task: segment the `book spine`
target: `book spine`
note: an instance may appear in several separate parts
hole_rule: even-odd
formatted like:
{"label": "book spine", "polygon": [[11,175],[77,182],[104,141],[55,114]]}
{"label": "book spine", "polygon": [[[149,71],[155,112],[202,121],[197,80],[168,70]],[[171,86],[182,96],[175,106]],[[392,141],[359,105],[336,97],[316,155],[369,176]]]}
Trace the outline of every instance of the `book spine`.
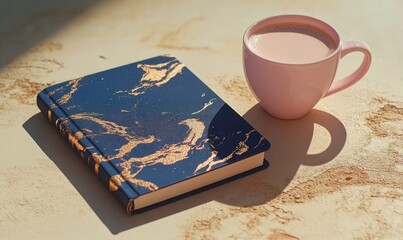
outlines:
{"label": "book spine", "polygon": [[128,213],[132,214],[134,211],[134,198],[139,195],[134,190],[129,187],[121,186],[120,188],[116,188],[117,184],[112,180],[117,178],[112,178],[112,176],[120,176],[119,172],[112,166],[98,149],[92,143],[67,116],[62,109],[58,107],[56,102],[49,97],[45,90],[44,90],[37,95],[37,105],[41,112],[46,116],[49,121],[58,131],[66,141],[70,143],[72,148],[80,155],[83,160],[87,162],[88,166],[93,169],[95,173],[101,180],[109,191],[113,193],[121,205],[125,208]]}

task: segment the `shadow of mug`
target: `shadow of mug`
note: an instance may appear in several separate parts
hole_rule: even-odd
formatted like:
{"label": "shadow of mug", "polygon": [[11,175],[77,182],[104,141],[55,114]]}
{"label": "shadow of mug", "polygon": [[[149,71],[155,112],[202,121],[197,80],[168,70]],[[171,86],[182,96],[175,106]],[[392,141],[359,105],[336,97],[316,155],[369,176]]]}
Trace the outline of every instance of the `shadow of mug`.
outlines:
{"label": "shadow of mug", "polygon": [[[319,110],[314,109],[307,115],[303,118],[295,120],[282,120],[271,117],[257,104],[248,111],[243,117],[266,138],[270,141],[272,145],[270,150],[265,153],[265,158],[271,163],[269,168],[255,174],[253,180],[246,178],[240,180],[237,184],[238,195],[223,199],[226,204],[241,206],[252,206],[262,204],[276,198],[287,187],[294,177],[301,165],[318,166],[326,163],[332,160],[340,153],[344,146],[346,141],[346,130],[344,126],[337,118],[330,114]],[[318,153],[310,154],[309,149],[311,145],[314,138],[314,129],[315,123],[327,130],[330,136],[330,144],[327,148]],[[325,142],[329,142],[328,138]]]}

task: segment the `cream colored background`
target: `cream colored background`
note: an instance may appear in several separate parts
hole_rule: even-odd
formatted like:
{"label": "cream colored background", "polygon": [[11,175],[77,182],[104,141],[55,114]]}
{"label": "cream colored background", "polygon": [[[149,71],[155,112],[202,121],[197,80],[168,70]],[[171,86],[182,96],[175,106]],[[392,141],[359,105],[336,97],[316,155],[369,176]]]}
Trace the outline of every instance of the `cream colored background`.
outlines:
{"label": "cream colored background", "polygon": [[[403,33],[401,29],[403,2],[398,1],[189,1],[99,1],[3,0],[0,6],[0,239],[212,239],[403,239],[403,89],[402,72]],[[158,55],[171,53],[177,57],[273,143],[272,149],[265,155],[272,162],[269,169],[209,191],[137,216],[128,216],[82,161],[57,134],[35,106],[35,96],[44,86]],[[243,76],[241,52],[243,31],[253,22],[268,16],[291,13],[304,14],[319,18],[333,25],[345,40],[361,40],[367,42],[373,52],[373,62],[370,70],[363,80],[345,91],[322,100],[308,116],[296,121],[283,121],[274,119],[264,114],[250,92]],[[360,58],[360,54],[348,56],[341,62],[338,77],[345,76],[356,68]]]}

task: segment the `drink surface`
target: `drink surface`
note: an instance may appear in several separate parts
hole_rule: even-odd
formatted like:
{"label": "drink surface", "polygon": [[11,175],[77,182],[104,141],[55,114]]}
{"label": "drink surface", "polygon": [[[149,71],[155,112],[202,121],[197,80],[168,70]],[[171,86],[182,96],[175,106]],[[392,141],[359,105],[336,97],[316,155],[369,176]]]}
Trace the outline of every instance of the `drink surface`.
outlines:
{"label": "drink surface", "polygon": [[288,23],[286,24],[278,24],[267,27],[259,31],[250,37],[249,41],[249,45],[253,52],[259,56],[265,59],[280,63],[301,64],[316,62],[325,58],[331,54],[336,48],[336,44],[328,34],[317,28],[309,25],[294,23]]}

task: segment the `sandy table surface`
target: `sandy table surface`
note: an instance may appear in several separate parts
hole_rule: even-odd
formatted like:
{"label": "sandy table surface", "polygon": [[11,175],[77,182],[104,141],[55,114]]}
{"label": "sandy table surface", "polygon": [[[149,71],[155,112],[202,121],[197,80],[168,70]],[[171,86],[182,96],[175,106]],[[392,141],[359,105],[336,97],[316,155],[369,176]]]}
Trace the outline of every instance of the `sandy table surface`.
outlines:
{"label": "sandy table surface", "polygon": [[[2,1],[0,13],[0,239],[133,239],[138,237],[152,239],[396,239],[403,238],[403,34],[401,30],[403,2],[399,1],[129,1],[37,1],[20,0],[16,1]],[[35,103],[36,93],[48,85],[162,54],[174,54],[248,121],[272,141],[273,147],[265,156],[272,162],[268,169],[220,187],[136,216],[128,216],[92,172],[59,136],[38,110]],[[241,52],[243,32],[251,23],[264,17],[288,13],[305,14],[325,20],[337,28],[344,40],[363,40],[372,48],[373,62],[370,70],[363,80],[345,91],[322,100],[307,117],[294,121],[283,121],[274,119],[264,114],[248,88],[243,74]],[[361,58],[358,53],[342,59],[337,77],[345,76],[354,70]]]}

